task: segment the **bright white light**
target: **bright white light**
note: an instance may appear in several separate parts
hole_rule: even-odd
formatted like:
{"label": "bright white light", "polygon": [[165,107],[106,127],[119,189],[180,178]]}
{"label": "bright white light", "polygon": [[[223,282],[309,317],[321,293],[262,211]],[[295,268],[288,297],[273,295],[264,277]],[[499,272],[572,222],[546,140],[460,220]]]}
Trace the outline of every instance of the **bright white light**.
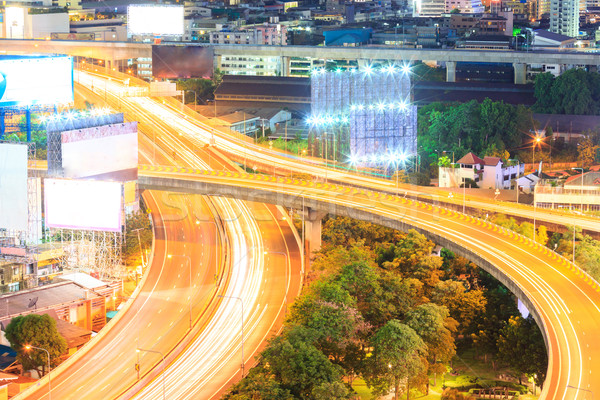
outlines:
{"label": "bright white light", "polygon": [[373,71],[373,69],[371,65],[366,65],[363,70],[365,74],[370,75]]}
{"label": "bright white light", "polygon": [[385,110],[386,106],[384,103],[381,103],[377,104],[377,107],[378,111],[382,111]]}
{"label": "bright white light", "polygon": [[363,110],[364,108],[365,107],[361,104],[362,105],[358,105],[358,110]]}
{"label": "bright white light", "polygon": [[54,57],[32,57],[0,60],[0,85],[5,87],[4,93],[0,95],[0,106],[8,106],[42,104],[49,104],[69,103],[73,102],[72,58],[64,56]]}
{"label": "bright white light", "polygon": [[44,179],[44,186],[46,227],[93,230],[121,232],[121,195],[122,187],[120,182],[113,182],[82,180]]}
{"label": "bright white light", "polygon": [[407,104],[403,101],[398,104],[398,106],[399,110],[404,111],[407,109]]}
{"label": "bright white light", "polygon": [[184,7],[177,5],[128,5],[128,24],[127,22],[128,35],[175,35],[179,36],[184,34]]}
{"label": "bright white light", "polygon": [[410,72],[410,66],[408,64],[404,64],[401,68],[402,72],[406,74]]}

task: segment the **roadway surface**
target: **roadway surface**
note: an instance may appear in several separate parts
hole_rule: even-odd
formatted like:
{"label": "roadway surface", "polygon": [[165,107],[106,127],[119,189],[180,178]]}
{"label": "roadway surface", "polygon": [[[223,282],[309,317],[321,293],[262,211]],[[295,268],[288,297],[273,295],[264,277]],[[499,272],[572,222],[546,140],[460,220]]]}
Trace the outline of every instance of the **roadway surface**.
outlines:
{"label": "roadway surface", "polygon": [[528,304],[545,336],[549,357],[548,375],[540,399],[556,400],[579,399],[593,400],[593,393],[600,393],[600,342],[596,339],[600,332],[600,286],[567,260],[528,239],[484,221],[449,210],[397,196],[387,195],[346,186],[271,177],[257,174],[235,174],[217,171],[206,172],[181,169],[169,172],[157,167],[143,167],[144,175],[140,180],[140,185],[147,187],[159,186],[187,193],[213,191],[239,198],[260,198],[264,201],[272,200],[294,208],[301,204],[341,215],[349,215],[401,230],[415,228],[434,240],[456,250],[480,264],[502,280]]}
{"label": "roadway surface", "polygon": [[[155,383],[175,379],[178,384],[169,388],[169,398],[209,399],[217,396],[241,374],[241,308],[229,299],[218,298],[217,295],[238,296],[244,300],[245,364],[252,365],[257,352],[268,337],[279,330],[287,305],[299,291],[301,280],[300,254],[297,239],[283,210],[271,205],[173,193],[146,191],[143,197],[151,211],[155,237],[152,260],[139,289],[114,321],[87,345],[52,373],[52,395],[60,399],[81,398],[91,399],[130,398],[149,384],[142,398],[162,398],[162,389],[153,394]],[[140,161],[209,167],[201,158],[207,156],[189,149],[159,121],[144,121],[161,134],[159,141],[140,135]],[[48,391],[47,379],[43,379],[35,386],[17,398],[40,398]],[[212,157],[210,166],[222,169],[231,167],[220,159]],[[181,359],[205,367],[202,371],[190,372],[190,365],[181,365]],[[160,380],[155,379],[163,369],[161,353],[165,355],[165,371]],[[190,303],[193,327],[190,331]],[[173,154],[170,147],[177,147],[177,154]],[[140,368],[139,375],[134,367],[137,363]],[[231,324],[237,318],[240,324]]]}

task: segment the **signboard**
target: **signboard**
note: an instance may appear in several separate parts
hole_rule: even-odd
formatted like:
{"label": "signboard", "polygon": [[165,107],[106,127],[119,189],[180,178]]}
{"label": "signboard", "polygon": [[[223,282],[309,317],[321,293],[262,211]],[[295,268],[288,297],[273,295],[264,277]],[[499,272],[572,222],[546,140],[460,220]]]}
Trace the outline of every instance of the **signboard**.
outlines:
{"label": "signboard", "polygon": [[49,57],[40,56],[36,57],[6,56],[0,58],[0,106],[24,106],[38,104],[44,104],[48,105],[57,104],[72,103],[74,99],[73,86],[73,64],[72,57],[63,56]]}
{"label": "signboard", "polygon": [[175,36],[180,36],[184,34],[184,5],[128,5],[128,18],[127,27],[129,36],[136,35],[152,35]]}
{"label": "signboard", "polygon": [[122,183],[116,182],[86,180],[44,179],[44,188],[45,220],[46,227],[57,228],[121,232],[122,201]]}
{"label": "signboard", "polygon": [[170,79],[193,78],[211,78],[213,74],[214,62],[214,51],[212,47],[194,46],[156,45],[152,47],[152,74],[154,78]]}
{"label": "signboard", "polygon": [[0,143],[0,228],[12,231],[26,231],[28,222],[27,179],[27,145],[23,144],[18,144]]}
{"label": "signboard", "polygon": [[138,145],[137,122],[120,123],[75,130],[66,131],[61,133],[62,151],[62,162],[63,176],[67,178],[76,178],[91,177],[123,181],[137,180],[138,158]]}

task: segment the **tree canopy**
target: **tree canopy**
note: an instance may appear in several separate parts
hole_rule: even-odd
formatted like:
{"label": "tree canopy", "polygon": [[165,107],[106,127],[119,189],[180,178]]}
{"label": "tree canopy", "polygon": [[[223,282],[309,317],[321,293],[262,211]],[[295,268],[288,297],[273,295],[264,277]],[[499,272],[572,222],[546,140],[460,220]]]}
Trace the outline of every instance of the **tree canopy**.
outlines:
{"label": "tree canopy", "polygon": [[550,73],[545,73],[537,75],[535,81],[534,95],[537,100],[533,108],[536,112],[558,114],[597,115],[600,111],[600,74],[596,72],[589,72],[579,68],[573,68],[556,77]]}
{"label": "tree canopy", "polygon": [[24,370],[36,369],[41,377],[46,371],[46,367],[48,363],[47,355],[44,351],[35,349],[27,349],[24,347],[28,345],[47,350],[50,356],[50,361],[51,367],[57,366],[60,361],[60,356],[67,352],[67,346],[66,341],[59,333],[56,326],[56,321],[47,314],[40,315],[36,314],[31,314],[23,316],[18,316],[12,319],[6,328],[5,335],[11,346],[17,353],[17,361],[22,365]]}

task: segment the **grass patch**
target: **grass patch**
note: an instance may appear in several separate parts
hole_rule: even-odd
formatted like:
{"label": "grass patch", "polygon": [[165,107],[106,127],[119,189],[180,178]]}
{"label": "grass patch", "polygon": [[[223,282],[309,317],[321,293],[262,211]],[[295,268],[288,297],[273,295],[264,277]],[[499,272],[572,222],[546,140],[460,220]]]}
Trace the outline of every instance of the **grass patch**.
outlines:
{"label": "grass patch", "polygon": [[369,400],[373,399],[373,394],[372,396],[371,391],[367,386],[365,382],[362,378],[355,378],[352,384],[352,387],[360,397],[361,400]]}

